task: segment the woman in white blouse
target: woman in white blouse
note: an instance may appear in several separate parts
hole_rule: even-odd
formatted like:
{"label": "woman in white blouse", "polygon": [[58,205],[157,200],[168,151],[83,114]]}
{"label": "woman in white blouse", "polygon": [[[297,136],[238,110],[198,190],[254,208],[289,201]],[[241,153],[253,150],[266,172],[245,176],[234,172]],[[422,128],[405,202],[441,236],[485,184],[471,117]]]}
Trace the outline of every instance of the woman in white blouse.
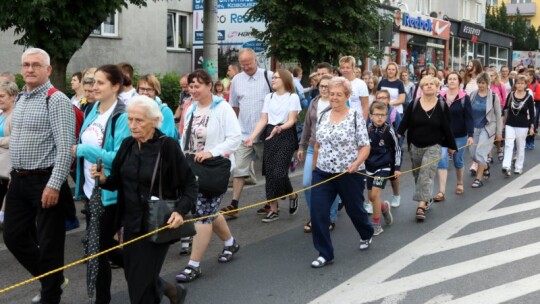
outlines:
{"label": "woman in white blouse", "polygon": [[[365,122],[360,113],[346,106],[352,90],[350,82],[342,77],[334,77],[329,84],[331,109],[322,113],[318,121],[314,157],[313,163],[315,164],[313,173],[312,184],[316,184],[329,179],[333,179],[312,189],[311,211],[313,243],[320,256],[311,263],[312,268],[319,268],[333,262],[334,257],[333,248],[328,228],[330,209],[337,193],[340,197],[348,214],[360,237],[360,250],[365,250],[369,248],[374,231],[366,211],[363,206],[364,177],[356,172],[364,168],[364,163],[370,152],[369,140]],[[333,178],[344,171],[348,172],[336,178]]]}
{"label": "woman in white blouse", "polygon": [[[280,69],[272,76],[272,88],[274,92],[267,95],[264,101],[261,117],[254,130],[244,145],[251,146],[258,136],[264,141],[263,164],[263,168],[262,172],[266,179],[266,198],[269,200],[273,199],[269,204],[272,210],[261,220],[266,223],[272,222],[279,219],[278,203],[277,199],[294,191],[293,190],[288,174],[291,159],[294,153],[298,148],[298,142],[295,124],[296,124],[298,114],[301,110],[300,100],[295,91],[291,73],[284,69]],[[298,194],[289,195],[290,204],[288,212],[292,215],[296,214],[298,207]]]}

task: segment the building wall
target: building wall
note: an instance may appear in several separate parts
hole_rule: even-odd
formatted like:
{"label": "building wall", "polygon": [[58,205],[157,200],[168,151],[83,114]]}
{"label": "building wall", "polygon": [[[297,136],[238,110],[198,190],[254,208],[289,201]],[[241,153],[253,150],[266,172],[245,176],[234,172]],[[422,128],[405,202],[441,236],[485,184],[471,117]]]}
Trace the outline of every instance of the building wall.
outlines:
{"label": "building wall", "polygon": [[[159,73],[163,74],[169,72],[185,73],[191,71],[191,51],[169,51],[166,46],[167,26],[167,13],[169,9],[185,12],[191,15],[192,11],[192,1],[148,1],[147,7],[139,8],[131,5],[121,11],[118,16],[118,37],[112,37],[90,36],[72,58],[67,68],[68,74],[93,66],[98,66],[109,63],[118,63],[124,61],[131,63],[136,69],[138,73]],[[20,72],[20,56],[24,49],[20,46],[13,46],[12,43],[15,38],[12,29],[5,32],[0,32],[0,49],[3,58],[0,62],[0,71]],[[191,17],[188,21],[188,29],[191,24]]]}
{"label": "building wall", "polygon": [[[535,4],[536,10],[536,14],[532,16],[528,16],[524,15],[523,17],[527,20],[530,20],[531,24],[535,26],[537,29],[540,25],[540,1],[536,0],[532,0],[531,3],[527,5],[531,5]],[[507,7],[511,2],[511,0],[499,0],[498,3],[500,6],[504,2]]]}

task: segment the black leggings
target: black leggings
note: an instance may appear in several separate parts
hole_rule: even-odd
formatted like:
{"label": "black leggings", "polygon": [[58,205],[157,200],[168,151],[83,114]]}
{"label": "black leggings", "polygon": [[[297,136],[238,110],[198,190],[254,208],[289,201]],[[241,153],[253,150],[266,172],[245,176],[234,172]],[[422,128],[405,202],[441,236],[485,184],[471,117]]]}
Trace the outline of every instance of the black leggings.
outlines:
{"label": "black leggings", "polygon": [[9,181],[10,180],[4,179],[0,179],[0,209],[2,208],[5,196],[7,193],[7,188]]}

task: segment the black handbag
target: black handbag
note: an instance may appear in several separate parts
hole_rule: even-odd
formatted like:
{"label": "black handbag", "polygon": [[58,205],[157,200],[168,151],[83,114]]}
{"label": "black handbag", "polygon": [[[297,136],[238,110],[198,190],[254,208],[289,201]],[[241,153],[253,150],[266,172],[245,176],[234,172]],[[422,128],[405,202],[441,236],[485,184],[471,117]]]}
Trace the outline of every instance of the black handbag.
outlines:
{"label": "black handbag", "polygon": [[[162,192],[162,180],[161,173],[162,171],[161,148],[160,148],[153,171],[150,189],[150,196],[147,200],[148,205],[147,218],[146,216],[148,231],[154,231],[166,225],[168,220],[175,208],[178,199],[172,200],[164,200]],[[195,235],[196,233],[195,227],[193,222],[187,222],[177,228],[173,228],[165,229],[153,234],[149,238],[150,242],[158,244],[164,244],[177,242],[184,237],[189,237]],[[156,200],[151,198],[154,184],[157,173],[158,165],[160,169],[159,188],[159,198]],[[185,215],[184,221],[193,217]],[[162,137],[162,145],[164,140]]]}
{"label": "black handbag", "polygon": [[[195,154],[185,154],[185,155],[189,165],[197,179],[199,192],[205,195],[214,197],[223,194],[227,191],[230,177],[231,162],[228,158],[221,156],[215,156],[207,159],[200,163],[195,161]],[[193,115],[192,114],[186,131],[184,149],[186,153],[189,149],[189,143],[192,129]]]}

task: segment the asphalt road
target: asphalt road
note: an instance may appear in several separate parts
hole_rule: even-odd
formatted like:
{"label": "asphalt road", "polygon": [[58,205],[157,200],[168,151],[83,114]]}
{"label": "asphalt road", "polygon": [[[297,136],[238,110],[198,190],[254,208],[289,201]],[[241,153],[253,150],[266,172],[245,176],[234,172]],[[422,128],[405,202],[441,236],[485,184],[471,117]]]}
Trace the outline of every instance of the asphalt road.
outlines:
{"label": "asphalt road", "polygon": [[[238,219],[229,221],[230,228],[242,247],[231,263],[221,264],[216,261],[223,244],[214,237],[202,263],[202,276],[194,282],[186,284],[188,291],[187,303],[381,303],[386,304],[409,303],[539,303],[540,293],[540,173],[540,153],[536,150],[527,152],[524,174],[504,178],[500,172],[500,163],[496,160],[492,168],[492,176],[482,189],[470,189],[472,178],[466,177],[464,196],[455,196],[455,171],[450,169],[446,201],[435,204],[428,212],[426,222],[418,223],[414,218],[416,204],[411,200],[414,187],[412,174],[403,175],[401,179],[402,205],[393,209],[395,223],[375,238],[369,250],[361,253],[358,249],[358,236],[344,210],[340,212],[336,227],[332,234],[336,257],[335,263],[321,269],[311,269],[310,262],[318,256],[312,245],[311,235],[303,233],[302,228],[308,217],[302,194],[300,211],[294,216],[288,215],[286,201],[279,221],[264,224],[254,208],[243,211]],[[87,303],[86,290],[86,267],[83,263],[66,270],[65,275],[71,281],[64,292],[62,303]],[[5,248],[2,241],[0,245],[0,289],[28,279],[29,275]],[[31,283],[0,295],[0,303],[30,303],[31,298],[39,292],[39,283]],[[166,280],[173,281],[175,275],[187,264],[188,258],[178,256],[180,245],[175,243],[170,250],[161,274]],[[84,234],[84,226],[67,234],[66,263],[82,258],[83,250],[80,241]],[[113,271],[112,303],[129,303],[123,271],[119,269]],[[262,201],[264,197],[264,179],[259,179],[259,185],[247,187],[242,197],[241,206]],[[294,189],[302,188],[300,167],[292,176]],[[406,153],[404,169],[411,168]],[[391,192],[388,186],[384,196],[389,200]],[[229,192],[223,202],[230,202]]]}

